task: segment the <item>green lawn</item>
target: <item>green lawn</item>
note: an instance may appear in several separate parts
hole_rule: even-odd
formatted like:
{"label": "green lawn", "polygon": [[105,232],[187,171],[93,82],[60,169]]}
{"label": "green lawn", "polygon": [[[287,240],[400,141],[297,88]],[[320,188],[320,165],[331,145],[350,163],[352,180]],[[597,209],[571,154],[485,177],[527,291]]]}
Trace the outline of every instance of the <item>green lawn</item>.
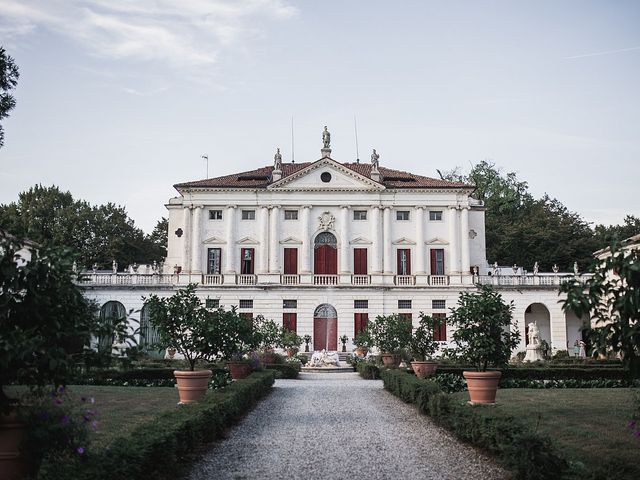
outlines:
{"label": "green lawn", "polygon": [[[628,424],[632,417],[634,408],[633,391],[629,389],[502,389],[498,390],[497,405],[492,407],[513,415],[529,423],[555,440],[563,453],[568,459],[582,462],[589,470],[601,465],[607,459],[615,459],[637,470],[640,479],[640,468],[637,463],[640,458],[640,438],[633,436]],[[454,395],[464,399],[469,398],[466,391]]]}

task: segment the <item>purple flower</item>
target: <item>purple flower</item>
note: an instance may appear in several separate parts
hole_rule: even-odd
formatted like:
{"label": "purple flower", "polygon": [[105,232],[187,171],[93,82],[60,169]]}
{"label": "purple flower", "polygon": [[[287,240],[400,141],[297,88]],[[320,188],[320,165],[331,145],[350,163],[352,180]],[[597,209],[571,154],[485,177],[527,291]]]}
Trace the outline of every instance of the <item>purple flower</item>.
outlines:
{"label": "purple flower", "polygon": [[70,417],[68,415],[64,415],[61,419],[61,423],[64,425],[66,425],[70,423]]}
{"label": "purple flower", "polygon": [[635,436],[640,438],[640,430],[636,431],[634,433]]}
{"label": "purple flower", "polygon": [[64,393],[65,389],[66,388],[62,385],[60,385],[57,390],[57,393],[61,394]]}
{"label": "purple flower", "polygon": [[96,420],[93,420],[91,423],[91,427],[95,430],[97,429],[98,425],[98,424]]}
{"label": "purple flower", "polygon": [[85,450],[83,447],[78,447],[76,450],[79,455],[80,455],[84,454]]}
{"label": "purple flower", "polygon": [[636,420],[633,420],[629,422],[628,427],[633,429],[634,427],[635,429],[636,424]]}

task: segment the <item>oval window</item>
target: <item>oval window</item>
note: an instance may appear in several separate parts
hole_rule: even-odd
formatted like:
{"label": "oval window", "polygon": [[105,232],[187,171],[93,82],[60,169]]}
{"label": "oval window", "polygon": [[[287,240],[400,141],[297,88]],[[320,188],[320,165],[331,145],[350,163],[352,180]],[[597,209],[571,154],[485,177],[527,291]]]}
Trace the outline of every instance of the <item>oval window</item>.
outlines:
{"label": "oval window", "polygon": [[323,172],[321,175],[321,180],[326,183],[330,182],[332,177],[330,173],[328,172]]}

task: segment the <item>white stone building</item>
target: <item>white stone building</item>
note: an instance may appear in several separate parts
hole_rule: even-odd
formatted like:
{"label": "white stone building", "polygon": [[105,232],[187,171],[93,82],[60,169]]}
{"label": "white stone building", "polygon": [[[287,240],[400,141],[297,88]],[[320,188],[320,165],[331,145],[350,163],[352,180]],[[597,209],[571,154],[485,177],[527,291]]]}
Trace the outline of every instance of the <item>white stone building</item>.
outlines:
{"label": "white stone building", "polygon": [[[168,254],[164,265],[151,272],[89,274],[86,281],[87,295],[103,306],[103,312],[138,310],[143,330],[149,327],[142,297],[152,293],[166,295],[191,282],[198,283],[198,293],[208,305],[238,306],[241,313],[254,316],[260,314],[280,322],[302,335],[312,335],[314,349],[337,349],[340,335],[351,337],[371,318],[383,314],[400,313],[418,320],[420,312],[445,316],[463,290],[473,289],[478,281],[497,284],[506,300],[514,300],[524,348],[526,323],[536,320],[542,336],[556,351],[570,348],[578,337],[581,321],[561,312],[557,290],[563,274],[525,274],[522,269],[491,269],[485,257],[484,206],[472,197],[473,186],[426,177],[381,166],[375,149],[370,163],[341,163],[333,159],[327,140],[318,161],[306,163],[283,163],[278,152],[272,165],[247,172],[174,185],[180,195],[169,200]],[[451,331],[444,328],[438,333],[442,341],[450,339]]]}

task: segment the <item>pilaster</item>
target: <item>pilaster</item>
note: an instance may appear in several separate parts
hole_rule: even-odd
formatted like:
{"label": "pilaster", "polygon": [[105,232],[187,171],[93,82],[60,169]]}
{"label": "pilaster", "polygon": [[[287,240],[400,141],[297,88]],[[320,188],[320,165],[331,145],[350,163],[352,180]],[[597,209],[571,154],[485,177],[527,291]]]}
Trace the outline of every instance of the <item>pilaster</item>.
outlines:
{"label": "pilaster", "polygon": [[[269,244],[270,248],[269,259],[269,273],[276,274],[280,274],[280,259],[279,228],[280,206],[276,205],[271,207],[269,218],[270,227]],[[266,241],[266,239],[262,239],[261,241]]]}
{"label": "pilaster", "polygon": [[388,206],[385,206],[383,216],[383,246],[384,250],[383,261],[384,274],[393,274],[394,268],[392,254],[393,256],[391,233],[391,215],[392,207]]}
{"label": "pilaster", "polygon": [[[235,240],[236,236],[235,230],[236,228],[236,205],[228,205],[226,211],[226,242],[227,246],[226,251],[225,273],[235,275],[238,267],[235,260],[237,256]],[[227,278],[225,278],[225,283],[227,283]],[[233,281],[235,284],[235,277]]]}
{"label": "pilaster", "polygon": [[[340,220],[340,238],[339,265],[339,274],[350,274],[351,272],[349,257],[350,244],[348,239],[349,231],[349,205],[341,205]],[[349,282],[350,284],[350,277]]]}
{"label": "pilaster", "polygon": [[312,206],[308,205],[304,205],[302,208],[302,227],[301,236],[302,242],[301,253],[301,263],[300,274],[310,274],[311,272],[310,260],[311,244],[311,224],[310,219]]}
{"label": "pilaster", "polygon": [[202,219],[203,205],[198,205],[193,208],[192,235],[191,264],[191,272],[197,274],[202,274],[202,258],[203,254],[202,247]]}

